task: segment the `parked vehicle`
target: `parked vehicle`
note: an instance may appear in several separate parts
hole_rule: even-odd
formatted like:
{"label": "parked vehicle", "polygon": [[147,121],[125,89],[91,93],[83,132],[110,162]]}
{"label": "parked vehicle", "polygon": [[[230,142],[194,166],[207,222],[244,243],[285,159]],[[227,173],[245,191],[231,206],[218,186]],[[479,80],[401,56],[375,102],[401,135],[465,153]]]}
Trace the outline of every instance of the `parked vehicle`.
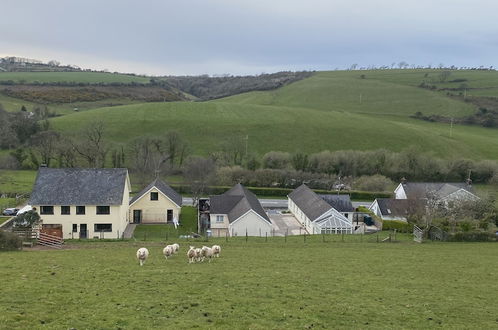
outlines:
{"label": "parked vehicle", "polygon": [[20,211],[16,208],[8,208],[6,209],[1,213],[5,216],[13,216],[17,215],[17,212]]}

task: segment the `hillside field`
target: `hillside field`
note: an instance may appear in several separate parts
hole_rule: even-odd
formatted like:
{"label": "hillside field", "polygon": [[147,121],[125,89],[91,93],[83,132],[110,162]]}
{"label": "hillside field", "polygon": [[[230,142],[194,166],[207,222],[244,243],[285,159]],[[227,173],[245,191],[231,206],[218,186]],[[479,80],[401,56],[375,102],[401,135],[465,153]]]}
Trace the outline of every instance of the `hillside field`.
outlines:
{"label": "hillside field", "polygon": [[[243,238],[205,242],[181,242],[180,254],[167,260],[160,254],[165,242],[72,242],[68,249],[59,251],[0,252],[0,275],[3,280],[0,301],[0,329],[61,329],[210,328],[234,329],[303,328],[329,329],[334,328],[466,328],[487,329],[497,327],[496,302],[497,284],[495,270],[498,259],[496,243],[428,243],[418,245],[407,240],[397,243],[374,243],[373,237],[348,236],[345,243],[333,235],[323,242],[321,236],[311,237],[304,244],[303,237],[272,238],[266,244],[263,238],[251,238],[247,243]],[[222,245],[222,256],[209,263],[188,264],[185,254],[188,245],[215,244]],[[151,255],[143,267],[138,266],[135,256],[136,250],[143,245],[150,249]]]}
{"label": "hillside field", "polygon": [[[425,76],[426,72],[421,70],[388,70],[384,71],[353,71],[319,72],[311,77],[272,91],[251,92],[208,102],[180,102],[139,104],[97,109],[52,119],[55,129],[67,132],[73,132],[84,126],[96,121],[105,122],[109,139],[121,144],[141,135],[159,135],[169,130],[177,130],[189,141],[194,153],[204,155],[220,149],[222,144],[248,136],[248,150],[261,155],[272,150],[312,153],[327,150],[359,149],[364,150],[384,148],[395,151],[399,151],[413,145],[442,157],[467,157],[475,159],[498,159],[498,130],[473,126],[454,125],[450,136],[450,124],[424,122],[408,117],[418,111],[428,114],[436,114],[458,117],[472,114],[476,109],[471,104],[448,97],[443,93],[415,87]],[[498,85],[498,74],[494,72],[478,72],[474,74],[493,75],[486,83]],[[455,72],[453,77],[459,77],[460,72]],[[359,78],[360,74],[365,74],[365,79]]]}
{"label": "hillside field", "polygon": [[87,83],[91,84],[98,83],[129,83],[133,82],[142,83],[148,83],[151,78],[122,74],[95,72],[0,72],[0,81],[8,81],[10,80],[16,83],[31,83],[35,82],[46,83],[51,83],[55,82],[60,83]]}

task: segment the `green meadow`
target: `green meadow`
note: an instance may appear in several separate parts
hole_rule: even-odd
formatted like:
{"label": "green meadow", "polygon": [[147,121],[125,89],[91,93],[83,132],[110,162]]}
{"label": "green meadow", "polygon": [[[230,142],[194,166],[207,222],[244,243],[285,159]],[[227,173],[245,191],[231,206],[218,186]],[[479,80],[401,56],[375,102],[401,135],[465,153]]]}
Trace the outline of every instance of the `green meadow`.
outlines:
{"label": "green meadow", "polygon": [[[28,251],[0,253],[0,276],[3,280],[0,298],[0,329],[111,329],[220,328],[224,329],[313,328],[353,328],[396,329],[403,328],[490,329],[498,326],[496,311],[496,266],[498,259],[496,243],[413,243],[407,240],[397,243],[376,243],[374,237],[347,236],[343,243],[338,235],[323,239],[320,235],[303,241],[303,237],[271,238],[266,243],[264,238],[235,238],[193,242],[180,241],[180,253],[167,260],[160,254],[165,243],[145,241],[70,243],[67,249],[58,251]],[[189,245],[202,246],[216,243],[222,246],[221,257],[210,262],[188,264],[185,253]],[[150,250],[150,257],[141,268],[135,258],[136,250],[144,245]]]}

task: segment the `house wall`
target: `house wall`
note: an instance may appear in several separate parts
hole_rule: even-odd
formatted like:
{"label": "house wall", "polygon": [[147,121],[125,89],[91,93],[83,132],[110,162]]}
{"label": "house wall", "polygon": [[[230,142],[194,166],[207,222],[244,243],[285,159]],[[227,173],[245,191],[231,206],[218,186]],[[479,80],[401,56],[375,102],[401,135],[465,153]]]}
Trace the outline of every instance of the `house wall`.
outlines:
{"label": "house wall", "polygon": [[288,204],[289,210],[296,218],[305,229],[308,233],[312,233],[314,231],[314,227],[312,222],[301,210],[290,198],[288,200]]}
{"label": "house wall", "polygon": [[229,229],[230,235],[235,236],[245,236],[247,231],[247,236],[265,236],[266,234],[271,237],[272,229],[272,225],[265,220],[261,218],[258,214],[251,210],[245,214],[235,221],[231,223]]}
{"label": "house wall", "polygon": [[[229,223],[228,216],[225,214],[210,214],[210,227],[212,234],[212,236],[219,237],[224,237],[226,234],[229,228]],[[223,216],[223,222],[216,222],[217,215],[218,216]]]}
{"label": "house wall", "polygon": [[397,188],[396,188],[394,192],[395,194],[395,199],[407,199],[407,197],[402,184],[399,184]]}
{"label": "house wall", "polygon": [[[122,235],[127,224],[126,216],[127,210],[127,205],[114,205],[110,206],[110,214],[106,215],[96,215],[96,205],[85,205],[85,215],[76,215],[76,205],[70,205],[70,215],[61,215],[61,205],[54,205],[54,215],[39,214],[42,220],[42,224],[58,224],[62,225],[63,239],[79,238],[81,224],[87,224],[88,238],[92,238],[96,236],[100,238],[120,238]],[[94,224],[112,224],[112,232],[94,232]],[[72,231],[73,224],[77,224],[77,233]],[[38,212],[40,211],[40,205],[35,205]]]}
{"label": "house wall", "polygon": [[[181,212],[181,208],[174,203],[161,192],[157,188],[153,187],[150,191],[146,193],[131,205],[130,204],[128,219],[129,217],[129,222],[133,222],[133,210],[142,210],[142,223],[167,223],[167,210],[173,210],[173,218],[179,219]],[[150,200],[150,192],[158,192],[158,200]]]}

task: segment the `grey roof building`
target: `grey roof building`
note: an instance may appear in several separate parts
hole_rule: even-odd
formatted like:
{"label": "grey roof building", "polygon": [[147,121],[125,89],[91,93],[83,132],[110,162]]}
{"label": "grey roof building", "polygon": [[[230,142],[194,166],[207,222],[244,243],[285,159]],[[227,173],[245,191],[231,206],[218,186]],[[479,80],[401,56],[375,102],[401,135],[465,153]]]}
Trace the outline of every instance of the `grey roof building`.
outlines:
{"label": "grey roof building", "polygon": [[182,196],[179,194],[172,188],[168,184],[157,178],[143,189],[130,200],[130,205],[139,199],[154,187],[158,189],[162,193],[177,205],[181,207],[182,205]]}
{"label": "grey roof building", "polygon": [[32,205],[121,205],[123,202],[123,196],[128,178],[128,171],[124,168],[106,168],[102,169],[96,168],[40,168],[38,172],[29,202]]}
{"label": "grey roof building", "polygon": [[353,212],[356,210],[353,206],[349,195],[343,194],[320,194],[319,196],[331,206],[338,211],[342,213],[347,212]]}
{"label": "grey roof building", "polygon": [[404,182],[399,184],[395,190],[396,198],[401,199],[405,198],[410,199],[427,198],[432,196],[439,199],[443,199],[455,193],[462,193],[469,196],[475,196],[472,186],[466,183],[455,183],[433,182]]}
{"label": "grey roof building", "polygon": [[230,224],[249,211],[252,210],[269,223],[271,224],[271,221],[261,205],[255,194],[252,193],[240,184],[239,183],[221,195],[211,196],[210,199],[210,214],[227,214]]}
{"label": "grey roof building", "polygon": [[291,192],[288,196],[311,221],[315,220],[324,214],[333,207],[323,199],[304,184],[303,184]]}

